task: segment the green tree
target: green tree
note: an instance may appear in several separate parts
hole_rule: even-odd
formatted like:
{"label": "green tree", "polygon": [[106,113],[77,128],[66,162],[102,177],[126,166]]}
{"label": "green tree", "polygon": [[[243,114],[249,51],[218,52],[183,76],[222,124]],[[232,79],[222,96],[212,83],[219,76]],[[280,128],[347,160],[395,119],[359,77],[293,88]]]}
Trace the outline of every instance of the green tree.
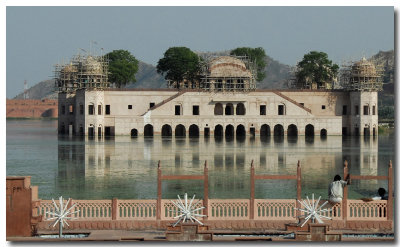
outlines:
{"label": "green tree", "polygon": [[200,62],[198,55],[186,47],[171,47],[164,53],[164,57],[159,60],[157,66],[157,72],[165,77],[165,79],[173,81],[178,83],[187,80],[192,82],[196,80],[199,74],[200,68]]}
{"label": "green tree", "polygon": [[137,73],[138,69],[138,61],[129,51],[125,50],[113,50],[113,51],[105,55],[109,60],[109,71],[110,73],[109,78],[110,82],[115,84],[119,88],[131,82],[136,82],[135,74]]}
{"label": "green tree", "polygon": [[265,70],[266,64],[266,55],[264,49],[260,47],[256,48],[245,47],[241,47],[235,49],[230,52],[231,55],[242,56],[248,56],[251,60],[255,61],[256,65],[257,75],[256,80],[258,81],[262,81],[266,76]]}
{"label": "green tree", "polygon": [[332,80],[337,76],[339,68],[338,64],[332,64],[332,61],[328,59],[328,55],[326,53],[322,52],[315,51],[311,51],[310,53],[304,55],[303,60],[297,64],[297,71],[295,75],[298,85],[305,85],[309,82],[313,82],[317,83],[318,87],[320,87],[326,83],[332,83]]}

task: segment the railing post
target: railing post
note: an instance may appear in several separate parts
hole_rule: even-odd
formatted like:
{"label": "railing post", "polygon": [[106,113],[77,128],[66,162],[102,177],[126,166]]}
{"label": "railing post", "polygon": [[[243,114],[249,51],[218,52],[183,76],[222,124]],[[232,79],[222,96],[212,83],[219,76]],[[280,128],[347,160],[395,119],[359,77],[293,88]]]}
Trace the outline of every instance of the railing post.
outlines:
{"label": "railing post", "polygon": [[117,220],[118,218],[118,200],[117,198],[113,198],[112,201],[112,220]]}
{"label": "railing post", "polygon": [[[342,218],[346,223],[348,215],[347,214],[347,204],[348,194],[348,190],[347,186],[344,186],[343,191],[342,209]],[[348,174],[348,163],[346,159],[344,162],[344,170],[343,172],[344,180],[347,180],[349,175]]]}
{"label": "railing post", "polygon": [[390,159],[389,163],[388,174],[388,191],[387,210],[387,220],[393,220],[393,175],[392,166],[392,162]]}
{"label": "railing post", "polygon": [[255,190],[255,172],[253,163],[253,159],[251,162],[250,185],[251,183],[250,198],[250,220],[253,220],[254,218],[254,208]]}
{"label": "railing post", "polygon": [[209,208],[208,201],[208,172],[207,161],[206,159],[204,166],[204,191],[203,206],[207,207],[206,208],[205,212],[204,210],[204,216],[205,214],[208,218],[208,212]]}
{"label": "railing post", "polygon": [[[297,192],[296,199],[297,197],[296,204],[296,208],[300,208],[300,206],[301,206],[299,201],[301,200],[301,169],[300,160],[298,160],[297,169]],[[298,210],[296,210],[296,216],[300,216],[301,214],[302,213]]]}
{"label": "railing post", "polygon": [[161,220],[161,208],[162,190],[162,186],[161,181],[162,183],[161,176],[162,176],[161,169],[160,164],[161,166],[160,159],[158,162],[157,180],[157,194],[156,217],[157,220]]}

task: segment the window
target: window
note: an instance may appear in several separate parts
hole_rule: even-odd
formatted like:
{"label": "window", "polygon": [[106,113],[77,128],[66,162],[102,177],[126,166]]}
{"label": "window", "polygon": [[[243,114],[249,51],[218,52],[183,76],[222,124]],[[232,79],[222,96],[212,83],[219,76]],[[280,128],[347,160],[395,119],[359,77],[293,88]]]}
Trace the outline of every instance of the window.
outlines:
{"label": "window", "polygon": [[64,116],[65,113],[65,106],[63,104],[61,107],[61,111]]}
{"label": "window", "polygon": [[180,108],[181,108],[180,105],[175,105],[175,115],[181,115]]}
{"label": "window", "polygon": [[285,115],[284,110],[284,105],[278,105],[278,115]]}
{"label": "window", "polygon": [[83,105],[80,105],[79,108],[80,114],[83,115],[84,113],[84,109]]}
{"label": "window", "polygon": [[368,105],[365,105],[363,108],[365,109],[363,111],[365,112],[362,114],[366,115],[370,115],[367,113],[369,112],[369,108]]}
{"label": "window", "polygon": [[72,115],[73,115],[74,110],[73,107],[74,109],[73,105],[69,105],[69,114]]}
{"label": "window", "polygon": [[342,114],[343,115],[347,115],[347,105],[343,105]]}
{"label": "window", "polygon": [[260,115],[266,115],[266,105],[260,105]]}
{"label": "window", "polygon": [[376,115],[376,112],[375,114],[376,110],[376,106],[373,106],[372,109],[372,115]]}
{"label": "window", "polygon": [[98,105],[98,115],[101,115],[102,113],[102,109],[101,105]]}
{"label": "window", "polygon": [[193,115],[199,115],[199,106],[197,105],[193,105]]}
{"label": "window", "polygon": [[326,109],[326,107],[327,106],[323,105],[322,104],[321,109]]}
{"label": "window", "polygon": [[132,105],[128,105],[128,109],[132,109]]}
{"label": "window", "polygon": [[359,115],[359,107],[357,104],[355,107],[355,115]]}
{"label": "window", "polygon": [[155,103],[153,102],[150,103],[150,108],[154,107],[155,105]]}
{"label": "window", "polygon": [[304,108],[304,103],[300,103],[300,106],[301,104]]}
{"label": "window", "polygon": [[94,106],[93,105],[89,105],[88,112],[89,115],[94,115]]}
{"label": "window", "polygon": [[105,112],[106,115],[110,115],[110,105],[106,105]]}

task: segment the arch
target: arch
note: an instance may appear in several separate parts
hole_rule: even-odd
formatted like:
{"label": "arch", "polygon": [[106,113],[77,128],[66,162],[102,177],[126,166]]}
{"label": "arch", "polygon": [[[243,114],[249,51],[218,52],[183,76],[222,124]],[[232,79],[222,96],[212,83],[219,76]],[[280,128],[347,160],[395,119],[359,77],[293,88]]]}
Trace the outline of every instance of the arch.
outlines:
{"label": "arch", "polygon": [[227,105],[226,103],[225,110],[225,115],[234,115],[234,108],[232,103],[228,103]]}
{"label": "arch", "polygon": [[162,126],[161,132],[162,136],[172,136],[172,129],[170,125],[166,124]]}
{"label": "arch", "polygon": [[287,133],[288,136],[297,136],[298,134],[298,130],[296,125],[292,124],[288,126]]}
{"label": "arch", "polygon": [[307,126],[306,124],[305,131],[305,135],[308,136],[314,136],[314,126],[310,124],[308,124]]}
{"label": "arch", "polygon": [[186,135],[186,129],[184,125],[180,124],[176,126],[175,131],[175,136],[178,137],[185,137]]}
{"label": "arch", "polygon": [[223,136],[223,129],[222,125],[219,125],[219,124],[215,126],[214,132],[214,136]]}
{"label": "arch", "polygon": [[154,134],[153,130],[153,126],[150,124],[148,124],[144,126],[144,136],[153,136]]}
{"label": "arch", "polygon": [[260,136],[270,136],[271,134],[270,126],[266,124],[263,124],[261,127],[260,132]]}
{"label": "arch", "polygon": [[320,134],[321,137],[326,137],[327,135],[327,130],[325,129],[321,129]]}
{"label": "arch", "polygon": [[214,115],[223,115],[223,107],[221,103],[216,103],[214,109]]}
{"label": "arch", "polygon": [[61,134],[65,134],[66,131],[64,122],[62,122],[60,132]]}
{"label": "arch", "polygon": [[246,110],[244,104],[242,103],[238,103],[236,107],[236,115],[244,115],[246,114]]}
{"label": "arch", "polygon": [[191,126],[190,124],[189,131],[189,137],[199,137],[199,127],[197,125],[193,124]]}
{"label": "arch", "polygon": [[135,129],[131,129],[131,137],[137,137],[138,136],[138,132],[137,129],[133,128]]}
{"label": "arch", "polygon": [[246,131],[244,126],[240,124],[240,125],[237,126],[236,131],[236,136],[244,136],[246,135]]}
{"label": "arch", "polygon": [[274,136],[283,136],[284,134],[284,129],[282,125],[278,124],[274,126]]}
{"label": "arch", "polygon": [[225,132],[225,136],[227,137],[230,136],[228,137],[233,137],[234,135],[234,126],[230,124],[226,126]]}

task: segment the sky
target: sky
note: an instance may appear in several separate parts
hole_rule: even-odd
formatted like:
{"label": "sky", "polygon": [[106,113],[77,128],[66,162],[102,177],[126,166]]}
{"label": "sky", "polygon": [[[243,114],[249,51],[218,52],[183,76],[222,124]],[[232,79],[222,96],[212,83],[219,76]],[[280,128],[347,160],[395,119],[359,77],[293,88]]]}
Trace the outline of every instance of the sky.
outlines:
{"label": "sky", "polygon": [[295,65],[308,52],[314,50],[326,52],[334,62],[340,64],[344,61],[357,60],[363,56],[370,57],[378,52],[394,49],[394,7],[274,7],[268,6],[242,7],[80,7],[23,7],[6,6],[6,98],[12,98],[24,91],[24,80],[31,87],[39,82],[53,77],[55,64],[69,61],[71,57],[83,49],[87,51],[91,49],[99,54],[102,48],[105,53],[117,49],[129,50],[138,60],[155,65],[169,47],[185,46],[194,51],[222,51],[244,46],[253,47],[263,47],[267,55],[284,64]]}

